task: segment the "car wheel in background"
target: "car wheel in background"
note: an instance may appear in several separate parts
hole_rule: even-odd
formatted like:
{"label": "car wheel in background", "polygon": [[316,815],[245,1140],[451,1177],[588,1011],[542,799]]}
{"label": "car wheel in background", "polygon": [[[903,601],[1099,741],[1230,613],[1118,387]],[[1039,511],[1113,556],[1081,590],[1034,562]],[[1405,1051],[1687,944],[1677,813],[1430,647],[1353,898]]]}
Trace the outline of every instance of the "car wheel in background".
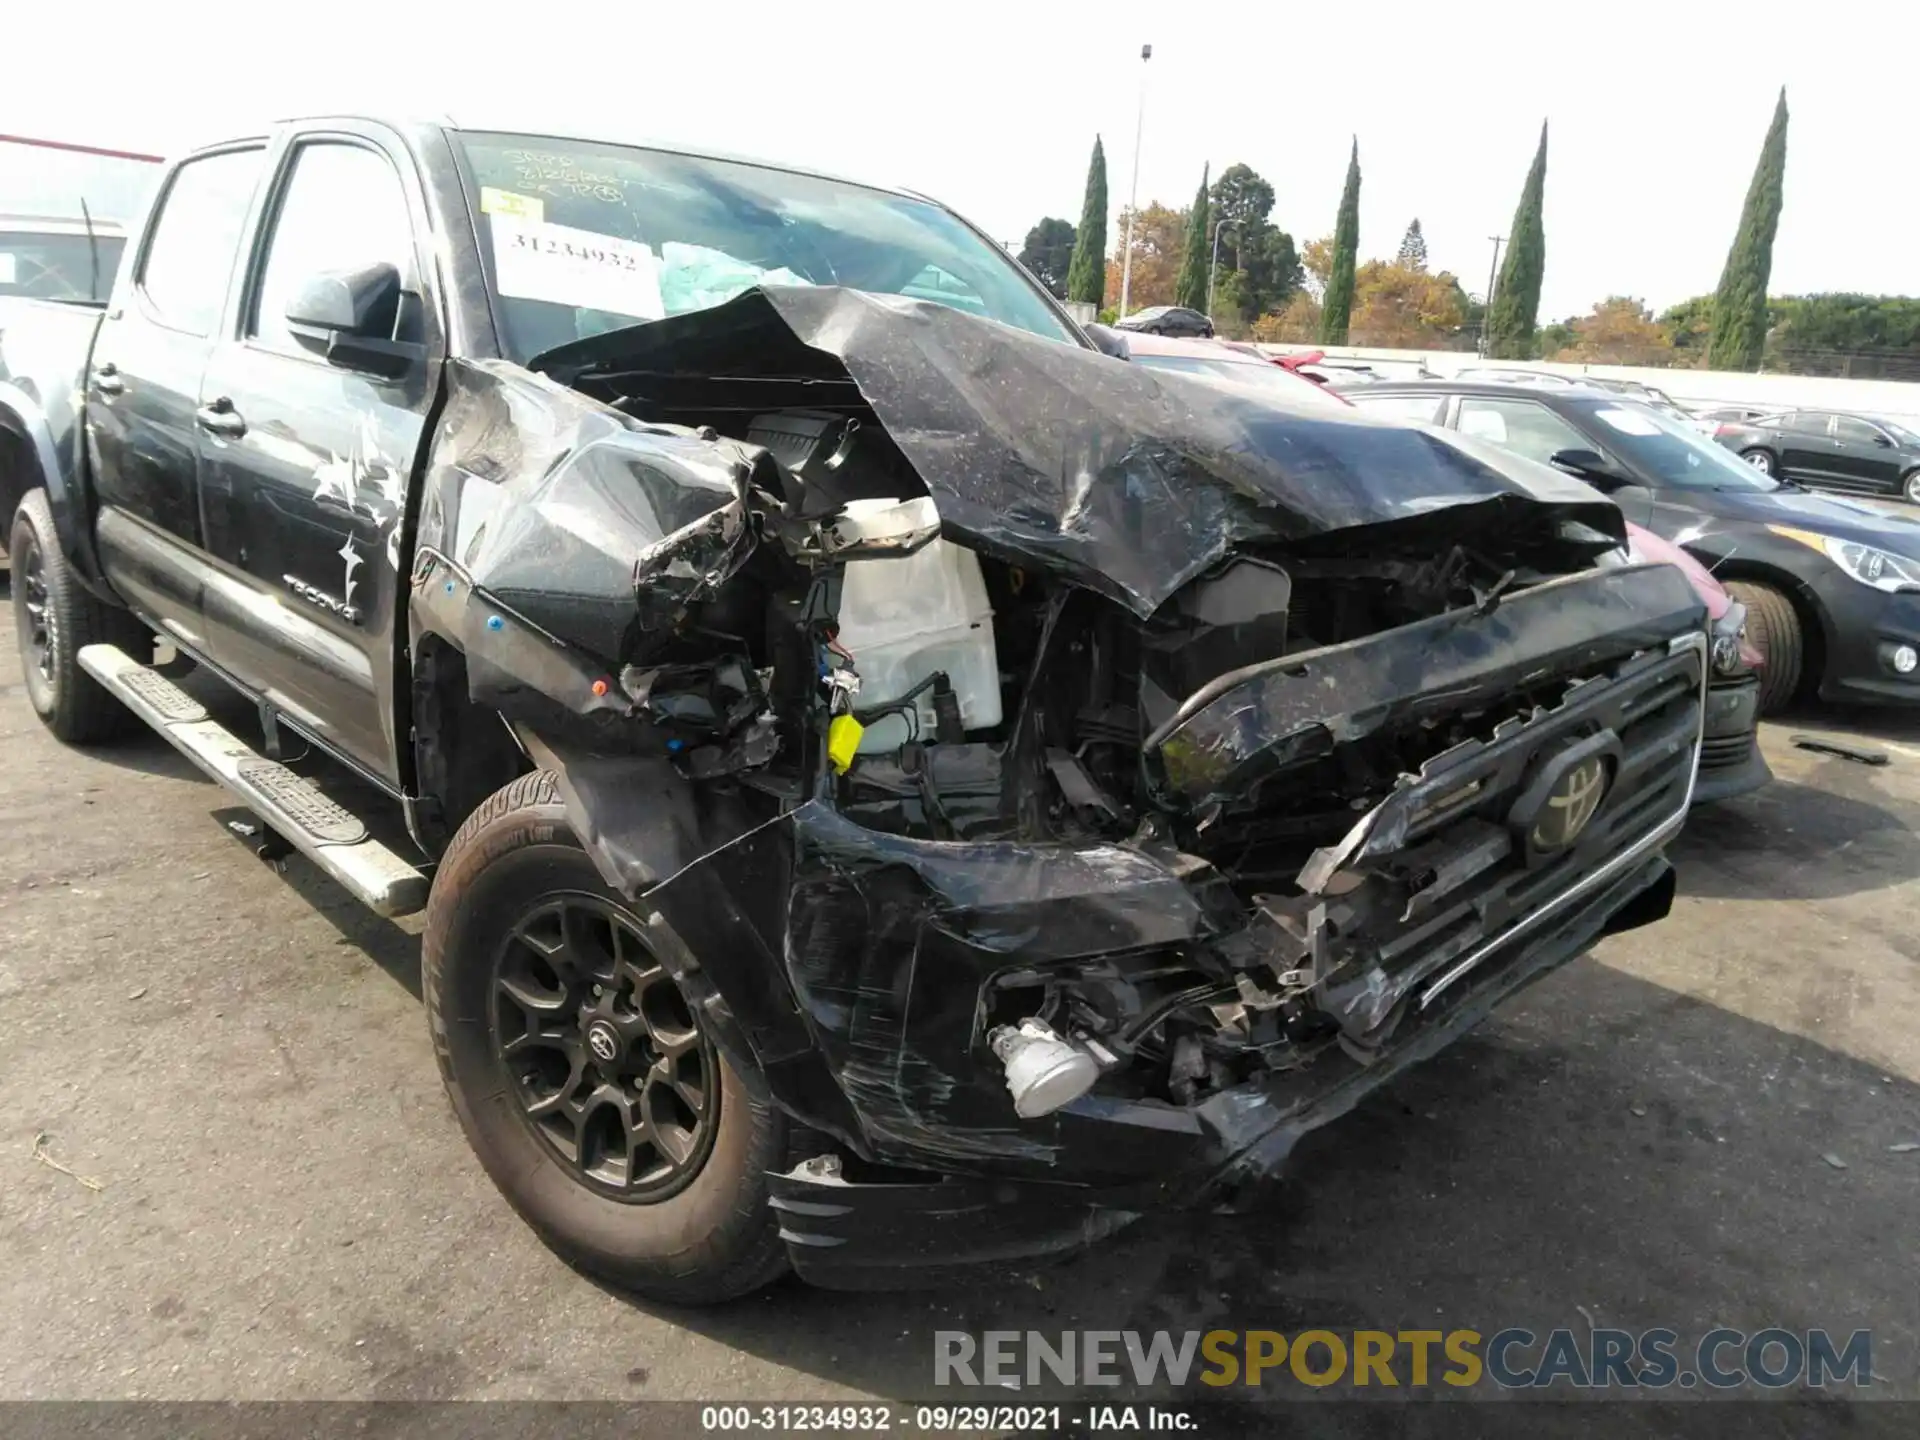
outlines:
{"label": "car wheel in background", "polygon": [[1726,587],[1730,594],[1747,608],[1749,634],[1765,660],[1761,672],[1760,710],[1763,715],[1778,712],[1800,688],[1805,648],[1801,620],[1788,596],[1775,587],[1758,582],[1730,581]]}
{"label": "car wheel in background", "polygon": [[571,831],[553,774],[523,775],[490,797],[464,822],[442,859],[431,890],[423,938],[423,988],[435,1049],[454,1110],[484,1168],[519,1214],[563,1258],[592,1274],[655,1299],[692,1304],[717,1303],[758,1289],[785,1271],[786,1255],[768,1199],[767,1172],[787,1168],[792,1128],[756,1082],[729,1063],[658,956],[664,923],[631,907],[605,883]]}
{"label": "car wheel in background", "polygon": [[1904,475],[1902,482],[1902,493],[1909,502],[1920,504],[1920,467]]}
{"label": "car wheel in background", "polygon": [[1777,474],[1777,462],[1772,453],[1762,448],[1751,448],[1740,452],[1740,457],[1750,465],[1768,475]]}

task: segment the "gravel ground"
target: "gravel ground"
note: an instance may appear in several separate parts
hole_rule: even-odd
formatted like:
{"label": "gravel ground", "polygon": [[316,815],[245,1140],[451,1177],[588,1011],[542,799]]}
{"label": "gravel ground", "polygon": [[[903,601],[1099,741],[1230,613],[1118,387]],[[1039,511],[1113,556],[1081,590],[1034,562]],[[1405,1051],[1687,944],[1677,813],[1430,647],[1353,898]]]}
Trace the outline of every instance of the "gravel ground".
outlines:
{"label": "gravel ground", "polygon": [[[926,1397],[934,1328],[1474,1327],[1624,1326],[1873,1329],[1878,1393],[1920,1399],[1920,1302],[1913,1257],[1920,1152],[1890,1149],[1920,1136],[1920,723],[1881,716],[1808,715],[1763,736],[1778,781],[1762,794],[1698,813],[1676,850],[1683,895],[1668,923],[1616,938],[1534,988],[1490,1024],[1301,1148],[1293,1180],[1257,1215],[1144,1224],[1101,1249],[1047,1271],[934,1294],[844,1297],[788,1284],[719,1312],[683,1313],[610,1294],[557,1262],[505,1208],[469,1154],[441,1094],[418,998],[417,927],[371,918],[297,859],[276,875],[224,826],[242,813],[153,736],[89,754],[62,749],[41,730],[21,692],[10,612],[0,617],[0,1009],[0,1398],[572,1399]],[[1892,759],[1875,769],[1794,749],[1789,736],[1808,730],[1870,736]]]}

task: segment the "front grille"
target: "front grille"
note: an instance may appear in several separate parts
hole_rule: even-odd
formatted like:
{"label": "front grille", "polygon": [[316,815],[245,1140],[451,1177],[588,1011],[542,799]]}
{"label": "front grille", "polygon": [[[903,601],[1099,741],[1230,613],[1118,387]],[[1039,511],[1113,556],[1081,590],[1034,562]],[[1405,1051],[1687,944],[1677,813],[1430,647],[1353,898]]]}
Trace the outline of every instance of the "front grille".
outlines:
{"label": "front grille", "polygon": [[[1423,1005],[1448,983],[1525,929],[1617,874],[1679,824],[1690,795],[1702,717],[1703,649],[1691,635],[1670,650],[1650,651],[1568,686],[1559,704],[1504,722],[1487,739],[1454,746],[1409,777],[1338,846],[1320,851],[1303,872],[1299,894],[1261,897],[1266,960],[1278,973],[1317,977],[1316,1001],[1355,1034],[1378,1028],[1418,986]],[[1556,782],[1568,754],[1603,753],[1612,778],[1597,808],[1565,848],[1546,854],[1532,842],[1544,788]]]}
{"label": "front grille", "polygon": [[1747,762],[1753,753],[1755,737],[1751,730],[1737,735],[1706,738],[1702,743],[1700,750],[1699,768],[1704,771],[1716,770],[1738,766]]}

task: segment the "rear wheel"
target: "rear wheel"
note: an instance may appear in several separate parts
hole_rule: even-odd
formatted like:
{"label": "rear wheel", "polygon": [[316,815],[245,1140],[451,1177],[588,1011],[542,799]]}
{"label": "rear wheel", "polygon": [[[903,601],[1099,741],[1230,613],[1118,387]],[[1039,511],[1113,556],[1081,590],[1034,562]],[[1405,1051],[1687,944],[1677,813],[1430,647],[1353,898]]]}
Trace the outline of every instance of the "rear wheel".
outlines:
{"label": "rear wheel", "polygon": [[45,492],[37,489],[25,494],[13,519],[9,542],[12,596],[17,641],[29,702],[44,724],[63,742],[82,744],[108,739],[133,727],[135,717],[78,665],[78,651],[87,645],[102,642],[118,645],[144,661],[151,636],[132,614],[101,601],[80,586],[61,552]]}
{"label": "rear wheel", "polygon": [[1800,688],[1805,652],[1805,639],[1800,618],[1788,595],[1773,586],[1751,581],[1729,581],[1726,587],[1730,594],[1747,608],[1749,632],[1764,659],[1761,675],[1760,709],[1763,714],[1775,713],[1791,700]]}
{"label": "rear wheel", "polygon": [[1762,448],[1752,448],[1740,452],[1740,457],[1750,465],[1768,475],[1776,475],[1778,467],[1777,460],[1771,452]]}
{"label": "rear wheel", "polygon": [[1905,474],[1902,481],[1902,492],[1906,500],[1913,503],[1920,504],[1920,467]]}
{"label": "rear wheel", "polygon": [[558,1254],[584,1270],[656,1299],[695,1304],[723,1301],[759,1288],[785,1270],[785,1254],[768,1200],[765,1174],[787,1162],[787,1120],[718,1052],[694,1008],[661,963],[662,922],[644,916],[607,887],[571,832],[552,775],[524,775],[489,798],[460,828],[443,858],[428,905],[423,948],[424,990],[439,1063],[457,1116],[484,1167],[514,1208]]}

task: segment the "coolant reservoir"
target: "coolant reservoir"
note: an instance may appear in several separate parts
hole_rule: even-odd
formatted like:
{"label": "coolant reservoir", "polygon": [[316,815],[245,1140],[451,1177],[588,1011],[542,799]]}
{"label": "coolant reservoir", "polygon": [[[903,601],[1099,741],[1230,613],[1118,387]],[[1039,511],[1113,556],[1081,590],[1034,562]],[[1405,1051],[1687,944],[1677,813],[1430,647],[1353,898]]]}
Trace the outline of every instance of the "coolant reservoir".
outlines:
{"label": "coolant reservoir", "polygon": [[[949,676],[966,730],[991,728],[1003,720],[991,610],[978,558],[971,550],[937,539],[907,557],[850,561],[845,568],[839,612],[839,645],[851,654],[862,684],[855,704],[863,713],[902,697],[938,670]],[[873,720],[858,746],[862,753],[892,751],[917,734],[913,720],[904,711]],[[918,737],[931,741],[936,731],[931,686],[915,699]]]}

